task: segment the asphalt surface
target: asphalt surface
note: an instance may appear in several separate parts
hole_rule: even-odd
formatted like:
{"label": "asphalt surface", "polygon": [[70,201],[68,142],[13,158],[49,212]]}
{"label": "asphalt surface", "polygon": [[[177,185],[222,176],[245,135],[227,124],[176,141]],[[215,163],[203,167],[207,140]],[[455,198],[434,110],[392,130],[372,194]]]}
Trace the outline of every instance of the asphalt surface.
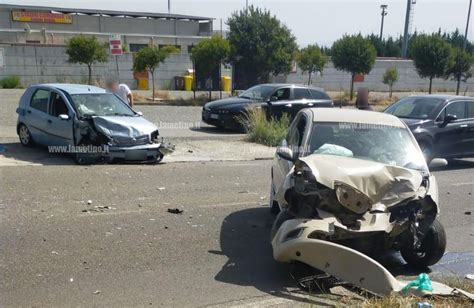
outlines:
{"label": "asphalt surface", "polygon": [[[269,160],[171,163],[155,165],[122,164],[78,166],[68,159],[33,165],[0,165],[0,306],[161,306],[168,307],[213,306],[281,306],[334,304],[341,298],[302,294],[288,276],[289,267],[273,261],[269,237],[273,217],[267,207],[271,164]],[[440,191],[441,221],[446,228],[448,239],[448,255],[432,270],[461,275],[474,272],[474,228],[472,215],[474,195],[474,160],[463,160],[436,171]],[[199,110],[186,107],[161,109],[143,109],[145,116],[190,121],[197,119]],[[0,133],[0,143],[13,142],[9,130],[16,120],[10,104],[0,110]],[[401,263],[395,267],[397,274],[409,274]],[[182,214],[169,213],[168,208],[184,210]],[[25,160],[39,150],[25,151]],[[193,138],[188,131],[186,138]]]}

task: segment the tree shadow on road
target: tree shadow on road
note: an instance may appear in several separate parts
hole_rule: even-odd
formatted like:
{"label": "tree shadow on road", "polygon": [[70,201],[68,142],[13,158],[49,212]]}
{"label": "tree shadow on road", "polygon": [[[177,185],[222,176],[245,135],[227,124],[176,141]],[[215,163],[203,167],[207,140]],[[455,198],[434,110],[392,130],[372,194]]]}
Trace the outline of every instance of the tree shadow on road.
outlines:
{"label": "tree shadow on road", "polygon": [[286,299],[321,306],[332,306],[329,302],[317,297],[308,297],[306,292],[295,290],[296,286],[289,276],[290,266],[286,264],[278,263],[273,259],[272,250],[270,240],[270,232],[272,223],[275,217],[270,212],[268,207],[248,209],[232,213],[225,218],[222,224],[220,238],[221,252],[210,251],[210,253],[227,255],[228,259],[226,263],[214,278],[218,281],[243,286],[252,286],[265,293]]}

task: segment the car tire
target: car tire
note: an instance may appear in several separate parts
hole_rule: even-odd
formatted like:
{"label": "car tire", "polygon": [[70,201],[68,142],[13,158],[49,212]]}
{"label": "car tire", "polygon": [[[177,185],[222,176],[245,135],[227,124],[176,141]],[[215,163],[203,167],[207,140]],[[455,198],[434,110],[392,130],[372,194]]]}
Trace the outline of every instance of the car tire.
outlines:
{"label": "car tire", "polygon": [[420,143],[419,141],[419,146],[425,158],[428,165],[434,157],[433,156],[433,146],[429,143],[425,141],[421,141]]}
{"label": "car tire", "polygon": [[22,124],[21,123],[18,129],[18,133],[20,141],[20,142],[23,146],[30,147],[34,146],[34,141],[29,130],[26,125]]}
{"label": "car tire", "polygon": [[163,160],[164,156],[162,153],[158,153],[156,157],[153,161],[152,163],[154,164],[158,164]]}
{"label": "car tire", "polygon": [[286,210],[281,210],[277,216],[272,226],[271,231],[271,241],[274,238],[278,230],[285,221],[289,220],[294,218],[295,217]]}
{"label": "car tire", "polygon": [[400,252],[404,260],[410,265],[417,268],[425,268],[432,265],[436,264],[443,256],[445,252],[446,248],[446,234],[444,228],[440,222],[435,219],[432,224],[423,240],[419,251],[415,251],[412,244],[401,248]]}

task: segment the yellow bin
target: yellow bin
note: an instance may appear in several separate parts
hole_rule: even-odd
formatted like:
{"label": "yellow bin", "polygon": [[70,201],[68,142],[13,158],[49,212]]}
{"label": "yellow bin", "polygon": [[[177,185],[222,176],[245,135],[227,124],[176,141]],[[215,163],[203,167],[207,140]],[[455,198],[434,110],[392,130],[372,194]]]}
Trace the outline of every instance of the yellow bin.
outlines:
{"label": "yellow bin", "polygon": [[193,83],[193,76],[191,75],[188,75],[184,76],[184,90],[187,91],[192,91]]}
{"label": "yellow bin", "polygon": [[222,76],[221,79],[222,90],[228,92],[232,91],[231,90],[231,78],[227,76]]}
{"label": "yellow bin", "polygon": [[144,79],[140,78],[139,80],[138,78],[138,90],[148,90],[149,88],[149,81],[148,79]]}

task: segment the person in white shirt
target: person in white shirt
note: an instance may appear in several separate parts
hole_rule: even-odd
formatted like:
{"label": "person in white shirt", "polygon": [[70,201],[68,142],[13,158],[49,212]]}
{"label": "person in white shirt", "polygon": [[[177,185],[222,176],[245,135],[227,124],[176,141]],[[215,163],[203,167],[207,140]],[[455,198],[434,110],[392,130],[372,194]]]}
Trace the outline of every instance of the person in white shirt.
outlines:
{"label": "person in white shirt", "polygon": [[113,79],[109,79],[106,83],[107,90],[108,90],[115,94],[119,96],[123,101],[128,103],[130,107],[133,107],[134,103],[133,96],[131,91],[129,87],[125,84],[120,84],[117,80]]}

